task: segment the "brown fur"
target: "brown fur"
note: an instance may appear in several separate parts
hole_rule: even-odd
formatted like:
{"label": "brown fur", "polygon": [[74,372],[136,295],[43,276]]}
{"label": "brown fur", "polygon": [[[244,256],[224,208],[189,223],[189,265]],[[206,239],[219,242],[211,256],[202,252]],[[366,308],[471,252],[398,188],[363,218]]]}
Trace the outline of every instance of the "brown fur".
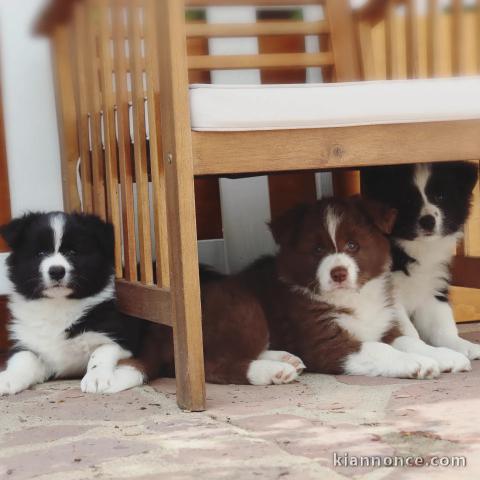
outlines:
{"label": "brown fur", "polygon": [[[311,205],[298,207],[271,223],[271,228],[274,238],[281,247],[277,257],[263,257],[241,273],[226,277],[206,272],[202,282],[202,309],[206,380],[215,383],[247,383],[247,371],[250,364],[266,349],[287,351],[302,358],[309,371],[336,374],[343,373],[343,362],[348,355],[359,351],[361,343],[334,322],[337,315],[352,313],[335,307],[314,297],[319,292],[315,274],[322,257],[334,252],[334,246],[324,226],[326,207],[334,208],[343,218],[338,230],[337,245],[340,252],[351,239],[359,243],[360,250],[352,254],[359,266],[361,282],[364,283],[384,272],[390,262],[389,245],[383,234],[391,229],[395,215],[392,211],[355,198],[347,200],[324,200]],[[149,379],[172,368],[173,356],[171,345],[171,334],[155,326],[143,354],[138,360],[144,363],[142,369]],[[392,341],[399,332],[393,327],[384,336],[385,341]]]}

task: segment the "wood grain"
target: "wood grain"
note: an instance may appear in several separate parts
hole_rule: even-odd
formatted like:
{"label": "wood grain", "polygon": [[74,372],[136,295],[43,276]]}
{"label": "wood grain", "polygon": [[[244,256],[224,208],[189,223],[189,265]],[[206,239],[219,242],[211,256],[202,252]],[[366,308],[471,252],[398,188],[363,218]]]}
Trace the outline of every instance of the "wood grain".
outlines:
{"label": "wood grain", "polygon": [[152,322],[172,326],[171,295],[169,290],[159,288],[155,286],[148,286],[135,282],[128,282],[121,279],[117,279],[116,286],[119,310],[128,315],[144,319]]}
{"label": "wood grain", "polygon": [[237,132],[228,133],[218,132],[193,132],[194,166],[196,175],[245,173],[296,170],[321,169],[402,163],[459,160],[473,160],[479,157],[480,151],[479,120],[389,125],[381,125],[319,129]]}
{"label": "wood grain", "polygon": [[456,256],[454,262],[452,271],[453,285],[461,287],[480,289],[480,257],[470,257]]}
{"label": "wood grain", "polygon": [[162,141],[166,158],[165,167],[167,194],[167,208],[170,266],[170,281],[172,296],[172,308],[177,386],[177,401],[181,407],[190,410],[203,410],[205,406],[205,385],[198,265],[197,239],[196,235],[192,151],[190,130],[186,40],[183,1],[173,0],[157,0],[156,15],[159,35],[158,46],[160,69],[160,97],[162,128]]}
{"label": "wood grain", "polygon": [[[10,197],[9,190],[6,145],[5,138],[4,123],[1,84],[0,85],[0,225],[6,224],[10,221],[11,217]],[[8,247],[2,238],[0,236],[0,252],[4,252],[8,251]]]}
{"label": "wood grain", "polygon": [[187,24],[187,37],[231,37],[229,38],[260,36],[283,35],[321,35],[329,32],[329,27],[327,22],[323,21],[313,22],[291,21],[283,21],[279,22],[269,22],[249,24],[215,24],[193,23]]}

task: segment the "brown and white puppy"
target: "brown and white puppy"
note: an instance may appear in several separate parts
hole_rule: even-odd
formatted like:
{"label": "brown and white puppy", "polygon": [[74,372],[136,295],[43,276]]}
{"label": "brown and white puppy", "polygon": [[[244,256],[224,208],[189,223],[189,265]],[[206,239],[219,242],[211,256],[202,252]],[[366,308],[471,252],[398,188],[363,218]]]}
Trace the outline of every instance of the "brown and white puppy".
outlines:
{"label": "brown and white puppy", "polygon": [[[277,256],[262,258],[238,275],[224,276],[203,272],[201,282],[206,380],[210,382],[259,384],[282,383],[294,379],[304,366],[300,358],[305,362],[308,372],[416,378],[432,378],[439,374],[439,366],[434,357],[435,350],[421,342],[404,342],[397,321],[395,301],[393,297],[390,270],[391,260],[389,243],[385,235],[391,231],[396,215],[396,211],[355,198],[346,200],[326,199],[311,205],[297,207],[271,223],[271,231],[280,248]],[[168,349],[160,344],[166,339],[148,338],[152,345],[144,351],[165,353]],[[145,360],[143,369],[162,368],[167,360],[160,362],[153,353]]]}

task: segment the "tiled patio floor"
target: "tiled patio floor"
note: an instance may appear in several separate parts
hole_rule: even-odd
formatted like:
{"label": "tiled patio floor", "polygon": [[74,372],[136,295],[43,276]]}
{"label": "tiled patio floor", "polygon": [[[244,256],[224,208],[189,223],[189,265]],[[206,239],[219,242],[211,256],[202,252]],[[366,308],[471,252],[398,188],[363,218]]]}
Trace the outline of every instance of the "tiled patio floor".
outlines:
{"label": "tiled patio floor", "polygon": [[[480,473],[480,361],[476,361],[472,372],[463,374],[444,374],[438,380],[422,381],[305,375],[293,385],[265,387],[208,385],[208,411],[203,413],[183,413],[175,405],[175,389],[173,380],[160,380],[151,385],[112,396],[87,395],[79,391],[79,381],[53,382],[10,398],[0,398],[0,478],[15,480],[36,478],[41,480],[118,479],[214,480],[219,479],[293,479],[297,480],[350,478],[381,479],[479,479]],[[466,456],[467,468],[438,467],[382,468],[337,467],[333,465],[333,451],[340,455],[375,455]],[[465,335],[480,342],[480,334],[465,326]]]}

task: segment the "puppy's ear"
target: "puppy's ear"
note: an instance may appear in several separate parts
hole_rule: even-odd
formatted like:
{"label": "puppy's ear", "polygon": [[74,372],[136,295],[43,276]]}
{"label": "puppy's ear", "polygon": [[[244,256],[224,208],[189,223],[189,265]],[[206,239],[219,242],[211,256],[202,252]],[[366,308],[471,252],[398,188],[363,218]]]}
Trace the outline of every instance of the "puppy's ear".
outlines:
{"label": "puppy's ear", "polygon": [[300,204],[270,222],[269,227],[276,243],[281,246],[286,245],[290,245],[294,243],[297,231],[298,231],[308,209],[308,204]]}
{"label": "puppy's ear", "polygon": [[478,167],[478,163],[476,164],[468,162],[459,162],[454,164],[453,169],[452,175],[452,179],[457,182],[458,186],[463,190],[464,189],[470,194],[475,186],[478,180],[479,171]]}
{"label": "puppy's ear", "polygon": [[0,234],[4,239],[10,248],[14,250],[19,247],[23,239],[25,232],[35,219],[41,215],[38,213],[28,213],[11,221],[10,223],[0,226]]}
{"label": "puppy's ear", "polygon": [[80,214],[76,214],[79,221],[94,235],[103,254],[108,258],[113,261],[114,257],[115,244],[114,237],[114,229],[112,224],[104,221],[96,215],[88,214]]}
{"label": "puppy's ear", "polygon": [[379,202],[373,200],[357,197],[357,201],[360,208],[380,230],[385,234],[390,234],[394,227],[398,212],[397,210]]}

